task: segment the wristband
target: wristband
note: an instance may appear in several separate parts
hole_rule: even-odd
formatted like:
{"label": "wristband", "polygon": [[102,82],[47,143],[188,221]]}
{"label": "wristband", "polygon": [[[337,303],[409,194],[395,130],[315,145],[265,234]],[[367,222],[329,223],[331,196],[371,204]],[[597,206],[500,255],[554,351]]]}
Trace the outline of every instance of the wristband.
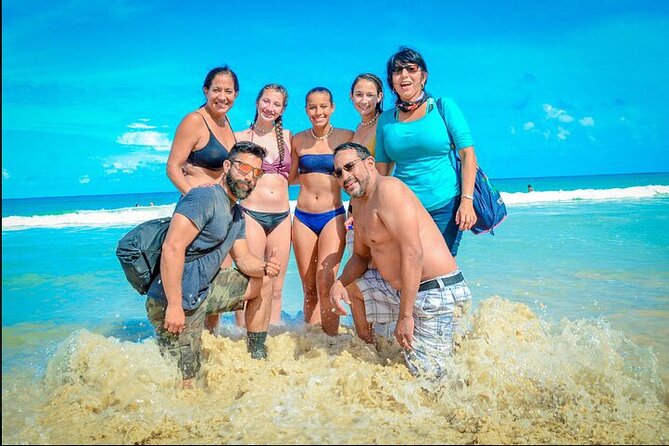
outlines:
{"label": "wristband", "polygon": [[461,198],[470,199],[468,200],[473,200],[474,198],[472,194],[463,194],[465,193],[461,194]]}

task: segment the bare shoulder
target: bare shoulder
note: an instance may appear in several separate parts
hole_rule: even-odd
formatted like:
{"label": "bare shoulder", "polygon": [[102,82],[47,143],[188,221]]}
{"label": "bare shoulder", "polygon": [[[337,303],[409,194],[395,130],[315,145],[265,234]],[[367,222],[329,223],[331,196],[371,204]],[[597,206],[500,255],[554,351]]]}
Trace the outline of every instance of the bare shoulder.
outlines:
{"label": "bare shoulder", "polygon": [[342,143],[349,142],[353,139],[354,133],[353,131],[346,129],[339,128],[335,128],[334,133],[334,135],[339,143],[341,144]]}
{"label": "bare shoulder", "polygon": [[245,130],[235,132],[234,134],[237,141],[250,141],[250,137],[251,129],[250,127],[246,129],[243,129]]}
{"label": "bare shoulder", "polygon": [[394,195],[406,195],[411,193],[411,190],[400,180],[396,178],[391,176],[387,176],[379,175],[377,181],[377,189],[379,196],[383,195],[390,199]]}
{"label": "bare shoulder", "polygon": [[306,138],[308,134],[308,130],[304,130],[295,134],[292,138],[292,146],[297,150],[302,148],[302,147],[306,142]]}

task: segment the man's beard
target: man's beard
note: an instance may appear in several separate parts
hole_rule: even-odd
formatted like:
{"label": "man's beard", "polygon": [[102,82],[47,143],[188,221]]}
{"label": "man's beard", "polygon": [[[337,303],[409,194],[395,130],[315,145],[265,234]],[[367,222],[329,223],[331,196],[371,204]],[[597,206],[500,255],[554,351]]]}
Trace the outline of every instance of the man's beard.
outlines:
{"label": "man's beard", "polygon": [[346,192],[353,198],[359,198],[363,196],[369,184],[369,176],[363,179],[361,179],[356,176],[357,184],[358,182],[358,187],[357,191],[351,192]]}
{"label": "man's beard", "polygon": [[[253,190],[256,185],[252,182],[233,178],[229,171],[225,178],[227,186],[235,197],[242,200],[248,197]],[[248,186],[248,189],[244,189],[239,187],[240,184],[244,184]]]}

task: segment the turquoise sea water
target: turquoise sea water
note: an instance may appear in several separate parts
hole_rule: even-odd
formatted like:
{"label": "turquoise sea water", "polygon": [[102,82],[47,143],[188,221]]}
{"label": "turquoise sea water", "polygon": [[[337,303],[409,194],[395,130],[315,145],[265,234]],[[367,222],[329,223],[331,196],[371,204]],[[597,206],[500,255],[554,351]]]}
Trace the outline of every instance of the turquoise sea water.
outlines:
{"label": "turquoise sea water", "polygon": [[[669,174],[627,175],[500,180],[494,182],[505,194],[509,215],[493,236],[465,234],[457,260],[472,289],[475,309],[485,303],[496,302],[494,295],[512,303],[526,304],[528,311],[545,324],[602,324],[651,356],[635,366],[653,370],[665,390],[669,380]],[[37,383],[48,371],[50,362],[61,343],[82,328],[105,337],[138,343],[154,334],[146,320],[143,299],[127,284],[114,253],[118,239],[138,222],[160,215],[169,215],[177,197],[175,193],[127,195],[13,200],[3,200],[2,263],[2,360],[3,382],[17,376],[32,376]],[[299,333],[302,304],[301,284],[292,255],[284,289],[284,320]],[[508,313],[508,324],[520,324],[516,313]],[[223,331],[232,330],[229,315],[223,320]],[[528,182],[537,192],[526,193]],[[604,350],[603,339],[594,340]]]}

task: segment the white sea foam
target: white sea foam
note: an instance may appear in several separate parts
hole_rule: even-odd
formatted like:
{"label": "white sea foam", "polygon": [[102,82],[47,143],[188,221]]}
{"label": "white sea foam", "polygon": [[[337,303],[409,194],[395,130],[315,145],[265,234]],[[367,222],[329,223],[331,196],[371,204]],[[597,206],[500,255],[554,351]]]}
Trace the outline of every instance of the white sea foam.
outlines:
{"label": "white sea foam", "polygon": [[152,219],[171,216],[175,208],[175,204],[157,206],[91,210],[85,210],[62,214],[51,215],[21,216],[11,216],[2,218],[2,231],[38,228],[90,227],[132,226]]}
{"label": "white sea foam", "polygon": [[669,196],[669,186],[661,185],[648,185],[623,188],[599,189],[582,189],[566,191],[561,190],[557,191],[540,191],[509,193],[501,192],[502,197],[506,205],[559,202],[581,200],[609,200],[643,198],[649,198],[661,195],[665,195]]}
{"label": "white sea foam", "polygon": [[[64,214],[25,216],[10,216],[2,218],[2,231],[41,228],[90,227],[115,227],[132,226],[151,219],[169,216],[173,213],[175,204],[158,206],[92,210],[84,210]],[[568,191],[544,191],[508,193],[502,191],[501,195],[508,206],[542,203],[561,202],[571,202],[579,200],[610,200],[644,198],[649,198],[664,195],[669,196],[669,186],[659,185],[650,185],[624,188],[600,189],[583,189]],[[291,200],[290,205],[291,213],[294,212],[296,202]],[[346,201],[343,206],[348,206]]]}

